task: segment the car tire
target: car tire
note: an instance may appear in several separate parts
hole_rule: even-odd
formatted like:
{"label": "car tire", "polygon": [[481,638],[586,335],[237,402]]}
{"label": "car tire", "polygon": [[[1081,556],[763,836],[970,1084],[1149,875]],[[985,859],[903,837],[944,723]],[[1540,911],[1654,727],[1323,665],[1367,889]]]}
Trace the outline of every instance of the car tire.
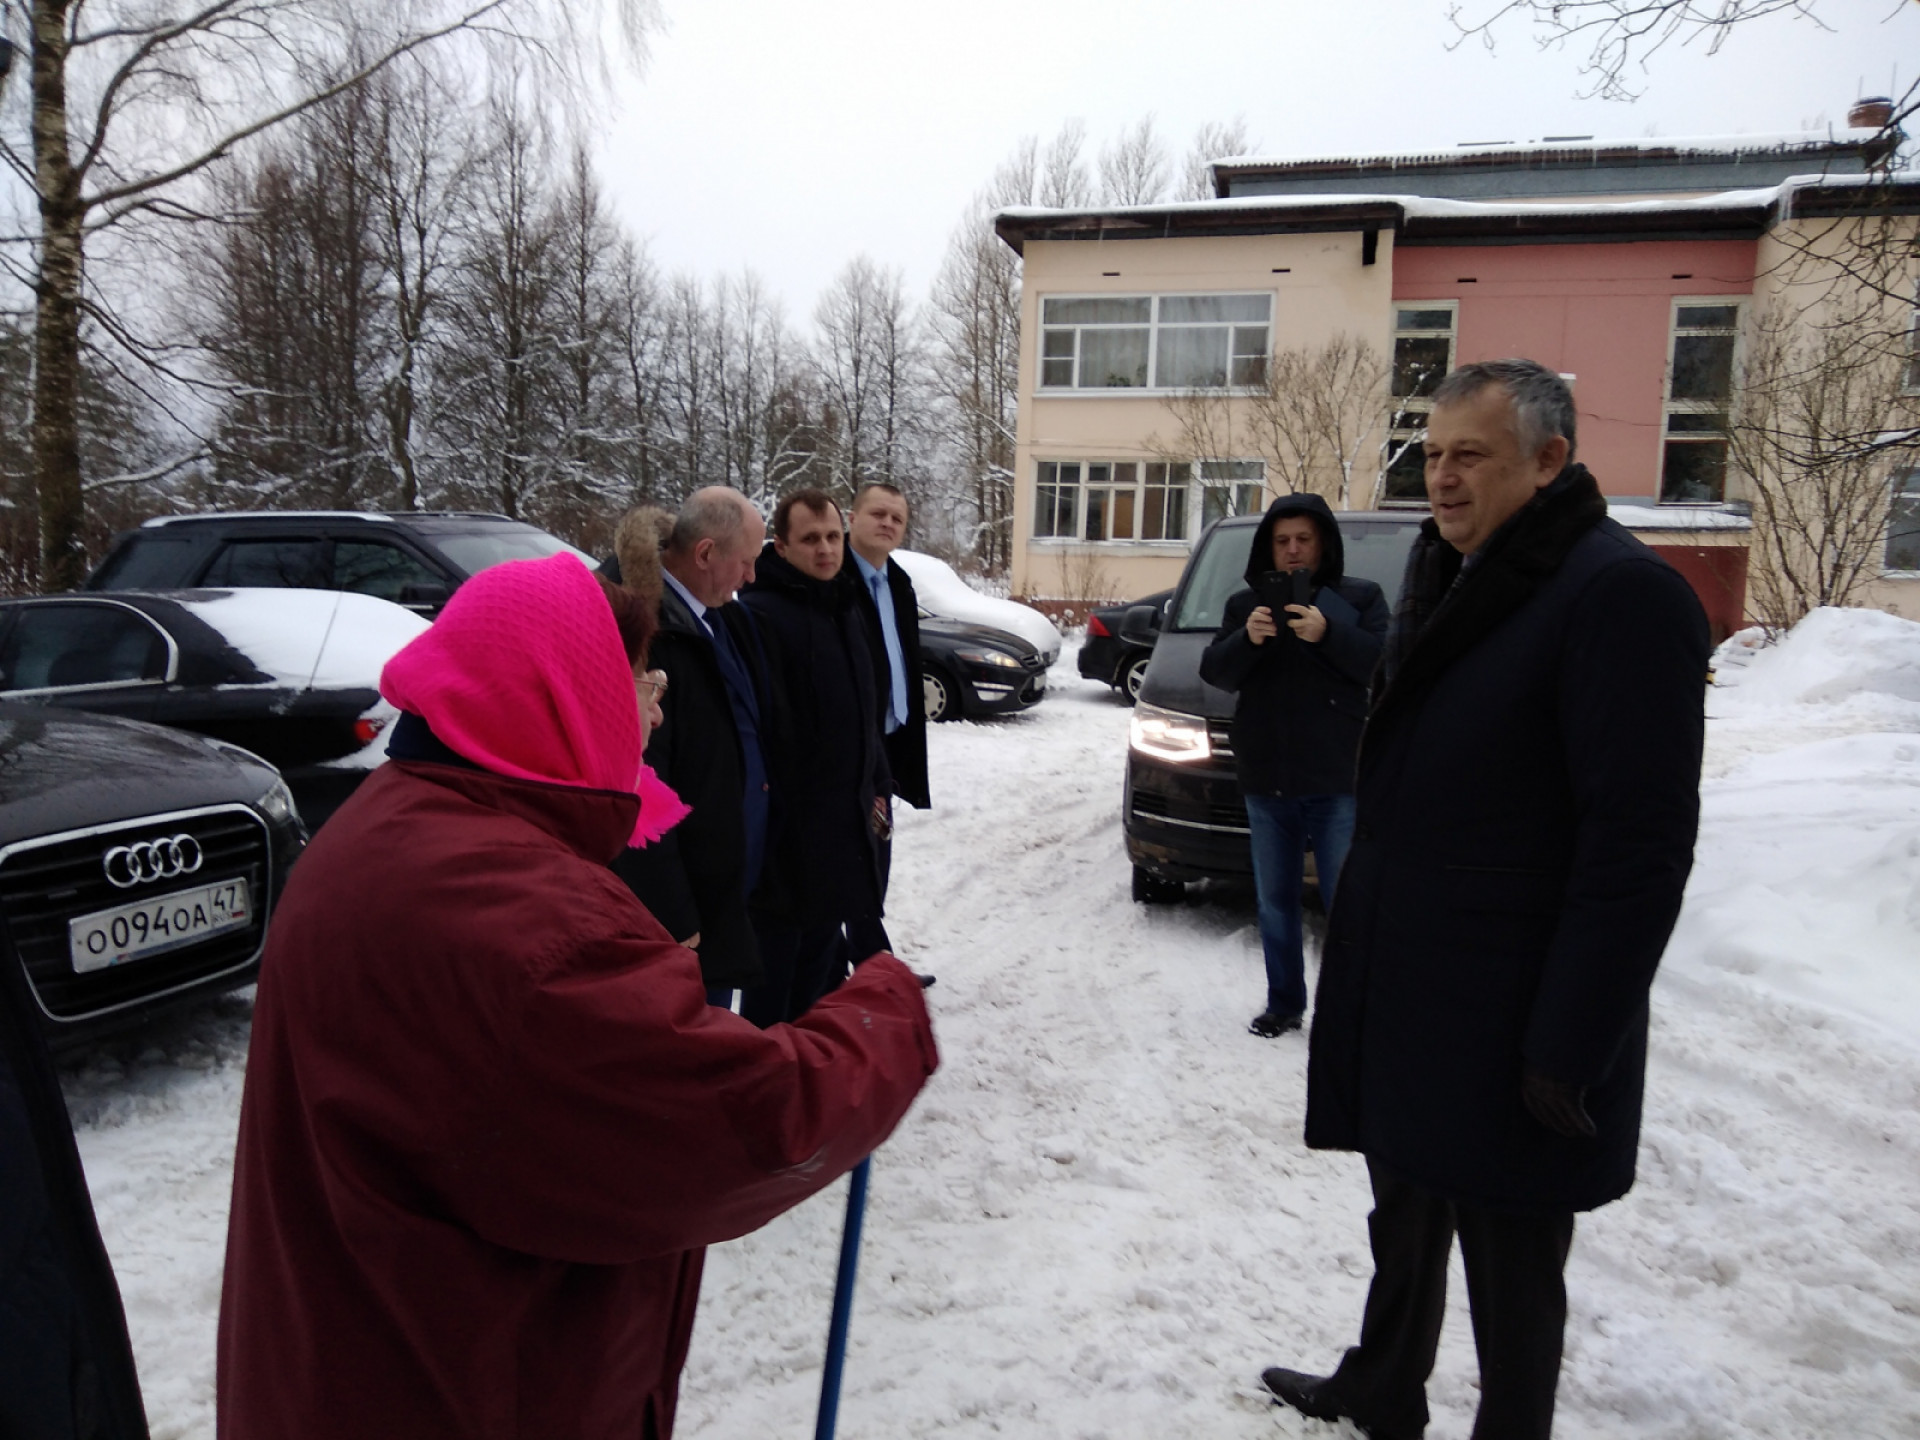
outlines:
{"label": "car tire", "polygon": [[1129,705],[1136,704],[1146,670],[1151,658],[1150,651],[1134,657],[1123,666],[1116,684],[1121,697]]}
{"label": "car tire", "polygon": [[1144,904],[1176,904],[1185,902],[1186,888],[1183,882],[1163,879],[1135,864],[1132,870],[1131,892],[1133,901]]}
{"label": "car tire", "polygon": [[929,667],[923,670],[922,682],[925,717],[929,724],[962,718],[958,690],[954,681],[942,671]]}

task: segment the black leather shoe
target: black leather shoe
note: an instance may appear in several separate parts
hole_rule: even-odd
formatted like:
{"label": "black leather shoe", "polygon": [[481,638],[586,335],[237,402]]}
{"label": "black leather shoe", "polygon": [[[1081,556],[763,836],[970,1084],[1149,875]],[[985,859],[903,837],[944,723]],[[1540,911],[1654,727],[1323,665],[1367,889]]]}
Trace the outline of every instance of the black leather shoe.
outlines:
{"label": "black leather shoe", "polygon": [[1327,1393],[1331,1377],[1318,1377],[1280,1367],[1272,1367],[1262,1372],[1261,1381],[1274,1395],[1278,1403],[1284,1403],[1311,1418],[1330,1421],[1349,1417]]}
{"label": "black leather shoe", "polygon": [[1272,1367],[1262,1372],[1261,1381],[1274,1395],[1276,1403],[1284,1403],[1309,1417],[1325,1421],[1349,1420],[1370,1440],[1404,1440],[1399,1434],[1375,1427],[1354,1416],[1331,1391],[1331,1377],[1318,1377],[1280,1367]]}
{"label": "black leather shoe", "polygon": [[1282,1035],[1302,1028],[1303,1017],[1299,1014],[1283,1015],[1267,1010],[1253,1019],[1248,1028],[1251,1034],[1264,1038],[1276,1038]]}

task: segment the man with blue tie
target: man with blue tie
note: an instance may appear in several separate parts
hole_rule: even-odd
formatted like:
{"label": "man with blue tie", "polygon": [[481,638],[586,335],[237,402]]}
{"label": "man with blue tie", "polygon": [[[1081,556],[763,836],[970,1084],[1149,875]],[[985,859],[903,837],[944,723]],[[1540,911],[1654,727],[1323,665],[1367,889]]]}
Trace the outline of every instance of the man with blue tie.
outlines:
{"label": "man with blue tie", "polygon": [[[910,516],[905,494],[890,484],[875,482],[859,488],[850,510],[845,571],[856,583],[867,628],[875,676],[880,679],[880,723],[895,796],[920,810],[930,807],[924,692],[922,688],[917,599],[911,579],[891,555],[902,543]],[[885,931],[876,919],[871,934],[852,936],[855,953],[863,956],[876,949],[892,949]],[[890,840],[882,843],[882,895],[884,899],[891,849]]]}
{"label": "man with blue tie", "polygon": [[614,868],[671,934],[697,952],[711,1001],[731,1007],[736,991],[761,983],[764,971],[748,904],[760,882],[766,854],[771,787],[767,760],[773,717],[765,658],[751,618],[733,596],[751,580],[766,530],[762,516],[740,492],[714,485],[690,495],[662,539],[664,512],[637,510],[623,520],[615,545],[623,583],[646,594],[658,576],[659,627],[651,646],[651,664],[669,678],[660,706],[664,719],[653,731],[644,757],[693,811],[656,845],[626,851]]}

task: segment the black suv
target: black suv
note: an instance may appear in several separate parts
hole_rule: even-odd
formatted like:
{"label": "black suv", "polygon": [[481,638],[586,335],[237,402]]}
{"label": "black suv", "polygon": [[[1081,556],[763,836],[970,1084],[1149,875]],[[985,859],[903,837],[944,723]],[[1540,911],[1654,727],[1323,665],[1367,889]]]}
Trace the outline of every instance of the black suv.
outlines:
{"label": "black suv", "polygon": [[461,581],[495,564],[570,550],[592,568],[595,560],[540,529],[499,515],[444,512],[262,512],[217,513],[157,518],[121,535],[81,588],[98,591],[265,587],[352,591],[392,601],[430,617],[438,613]]}
{"label": "black suv", "polygon": [[[1252,877],[1249,830],[1228,735],[1236,697],[1200,680],[1199,660],[1216,633],[1229,598],[1243,587],[1248,553],[1262,513],[1221,519],[1201,537],[1162,616],[1159,607],[1141,605],[1128,612],[1124,631],[1131,642],[1154,637],[1152,656],[1142,679],[1132,720],[1123,806],[1123,828],[1132,870],[1132,898],[1149,903],[1179,899],[1189,879]],[[1336,513],[1344,545],[1346,574],[1378,582],[1390,598],[1397,595],[1408,552],[1425,513],[1398,510]]]}

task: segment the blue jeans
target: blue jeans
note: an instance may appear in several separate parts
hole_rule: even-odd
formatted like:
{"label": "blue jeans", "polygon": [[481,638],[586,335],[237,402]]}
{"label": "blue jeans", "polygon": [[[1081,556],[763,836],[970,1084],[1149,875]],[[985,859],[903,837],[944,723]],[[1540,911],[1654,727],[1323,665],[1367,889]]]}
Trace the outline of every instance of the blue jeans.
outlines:
{"label": "blue jeans", "polygon": [[1306,844],[1311,838],[1323,900],[1330,909],[1340,871],[1350,847],[1355,819],[1355,800],[1351,795],[1285,797],[1251,794],[1244,797],[1249,819],[1259,921],[1267,974],[1267,1010],[1282,1017],[1304,1014],[1308,999],[1305,981],[1301,907],[1302,873]]}

